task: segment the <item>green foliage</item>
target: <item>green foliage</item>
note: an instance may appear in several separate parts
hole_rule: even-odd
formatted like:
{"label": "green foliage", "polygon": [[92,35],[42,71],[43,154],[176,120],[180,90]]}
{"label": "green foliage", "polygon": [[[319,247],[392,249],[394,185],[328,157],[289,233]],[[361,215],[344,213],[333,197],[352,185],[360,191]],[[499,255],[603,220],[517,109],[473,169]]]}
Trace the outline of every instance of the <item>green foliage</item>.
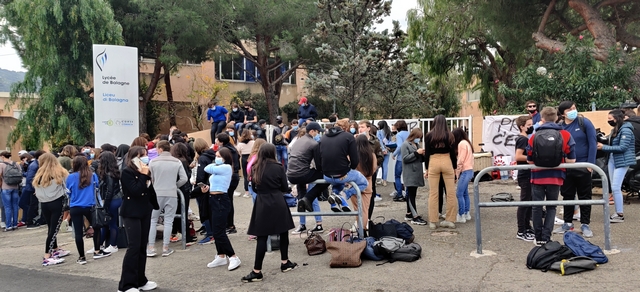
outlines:
{"label": "green foliage", "polygon": [[[332,99],[325,99],[317,96],[313,96],[309,95],[307,97],[310,104],[314,105],[318,113],[318,119],[327,118],[334,113],[333,108],[334,104]],[[293,101],[288,103],[281,108],[282,112],[287,114],[287,117],[289,122],[297,118],[298,110],[300,106],[297,101]],[[348,116],[348,112],[346,107],[336,105],[336,110],[339,117],[344,117]]]}
{"label": "green foliage", "polygon": [[160,126],[166,119],[167,113],[168,111],[165,102],[151,100],[153,101],[146,103],[146,113],[147,111],[146,119],[148,127],[147,128],[149,136],[154,137],[160,132]]}
{"label": "green foliage", "polygon": [[92,140],[93,104],[91,85],[92,51],[92,44],[122,44],[122,28],[114,19],[113,13],[108,3],[100,0],[68,1],[41,0],[29,1],[6,1],[0,16],[8,23],[2,27],[2,37],[8,39],[19,54],[27,71],[23,82],[18,83],[12,88],[11,97],[12,102],[18,102],[21,108],[25,108],[26,112],[16,125],[9,138],[9,143],[12,144],[21,139],[24,145],[35,149],[41,146],[44,141],[72,141],[79,143]]}
{"label": "green foliage", "polygon": [[232,93],[232,98],[231,102],[237,102],[241,108],[242,104],[246,101],[251,101],[252,107],[256,112],[258,116],[258,120],[263,119],[268,121],[269,113],[267,107],[266,100],[263,93],[251,93],[249,88],[240,91],[236,91]]}
{"label": "green foliage", "polygon": [[508,106],[498,111],[502,113],[517,113],[522,111],[524,102],[528,100],[534,100],[545,105],[555,105],[564,100],[574,101],[579,110],[589,110],[593,101],[597,108],[606,108],[617,107],[622,103],[640,96],[640,90],[631,84],[630,79],[635,73],[638,63],[638,59],[614,50],[609,55],[609,59],[605,62],[599,62],[592,56],[593,42],[587,39],[568,37],[566,41],[566,51],[562,52],[541,54],[541,60],[520,70],[514,80],[514,87],[510,88],[504,85],[500,86],[500,91],[509,98]]}

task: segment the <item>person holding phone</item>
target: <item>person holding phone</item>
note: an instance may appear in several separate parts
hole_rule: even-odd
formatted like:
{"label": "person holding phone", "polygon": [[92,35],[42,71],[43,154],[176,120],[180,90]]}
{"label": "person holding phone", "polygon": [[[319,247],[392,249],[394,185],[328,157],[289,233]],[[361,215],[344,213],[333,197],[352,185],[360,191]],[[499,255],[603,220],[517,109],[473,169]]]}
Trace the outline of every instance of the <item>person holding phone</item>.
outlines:
{"label": "person holding phone", "polygon": [[150,228],[152,210],[158,210],[159,208],[156,195],[151,183],[147,152],[145,148],[140,146],[133,146],[129,151],[125,160],[125,165],[120,178],[123,194],[123,201],[120,212],[124,224],[128,242],[128,247],[123,260],[122,271],[118,291],[145,291],[157,288],[157,284],[147,279],[145,274],[146,264],[146,250]]}

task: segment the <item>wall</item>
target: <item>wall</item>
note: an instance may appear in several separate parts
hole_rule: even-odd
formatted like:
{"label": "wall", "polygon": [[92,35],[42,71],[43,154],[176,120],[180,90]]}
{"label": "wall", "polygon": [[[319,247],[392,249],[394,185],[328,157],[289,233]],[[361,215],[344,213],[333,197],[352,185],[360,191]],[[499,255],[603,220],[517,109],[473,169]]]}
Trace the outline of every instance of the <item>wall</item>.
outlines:
{"label": "wall", "polygon": [[20,116],[20,111],[16,103],[12,107],[6,110],[6,106],[9,101],[10,97],[9,92],[0,92],[0,150],[5,150],[10,148],[12,153],[12,159],[19,162],[18,153],[23,148],[19,140],[16,144],[7,147],[8,137],[17,122],[16,116]]}

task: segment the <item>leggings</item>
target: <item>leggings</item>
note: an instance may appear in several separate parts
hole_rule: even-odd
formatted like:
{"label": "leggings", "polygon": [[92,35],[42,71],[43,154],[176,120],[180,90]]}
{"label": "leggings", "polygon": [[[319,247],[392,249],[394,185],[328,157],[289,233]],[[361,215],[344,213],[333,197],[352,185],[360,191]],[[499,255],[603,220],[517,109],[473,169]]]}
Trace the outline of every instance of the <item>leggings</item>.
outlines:
{"label": "leggings", "polygon": [[[406,196],[407,209],[406,213],[408,214],[412,214],[412,218],[413,216],[414,218],[418,216],[417,211],[416,203],[417,189],[418,187],[413,186],[409,186],[408,188],[407,186],[407,198]],[[417,213],[414,214],[411,209],[412,206],[413,210]]]}
{"label": "leggings", "polygon": [[[258,236],[257,238],[256,253],[255,257],[254,270],[258,270],[258,271],[262,270],[262,266],[263,260],[267,250],[267,240],[268,236]],[[288,232],[280,233],[280,246],[281,260],[288,260],[288,249],[289,241]]]}
{"label": "leggings", "polygon": [[57,249],[57,242],[56,235],[58,231],[59,225],[61,223],[62,219],[63,202],[64,198],[61,197],[53,201],[41,203],[42,207],[42,215],[46,221],[48,227],[48,231],[46,240],[45,245],[45,253],[53,253],[53,250]]}
{"label": "leggings", "polygon": [[[91,217],[91,207],[70,207],[71,219],[73,223],[75,239],[76,246],[80,257],[84,257],[85,254],[83,237],[84,217],[91,223],[90,219]],[[99,240],[101,231],[100,228],[94,228],[93,242],[94,244],[94,251],[100,250]]]}

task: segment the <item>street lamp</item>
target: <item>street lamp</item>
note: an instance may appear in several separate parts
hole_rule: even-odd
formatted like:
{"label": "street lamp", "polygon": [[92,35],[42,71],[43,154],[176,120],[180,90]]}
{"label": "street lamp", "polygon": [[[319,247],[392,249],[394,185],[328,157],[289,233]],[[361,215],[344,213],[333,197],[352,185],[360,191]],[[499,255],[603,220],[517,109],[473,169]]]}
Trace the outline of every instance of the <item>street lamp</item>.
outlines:
{"label": "street lamp", "polygon": [[335,84],[338,79],[339,79],[340,75],[337,71],[334,70],[330,76],[330,77],[332,80],[333,99],[333,113],[336,113],[336,88]]}

